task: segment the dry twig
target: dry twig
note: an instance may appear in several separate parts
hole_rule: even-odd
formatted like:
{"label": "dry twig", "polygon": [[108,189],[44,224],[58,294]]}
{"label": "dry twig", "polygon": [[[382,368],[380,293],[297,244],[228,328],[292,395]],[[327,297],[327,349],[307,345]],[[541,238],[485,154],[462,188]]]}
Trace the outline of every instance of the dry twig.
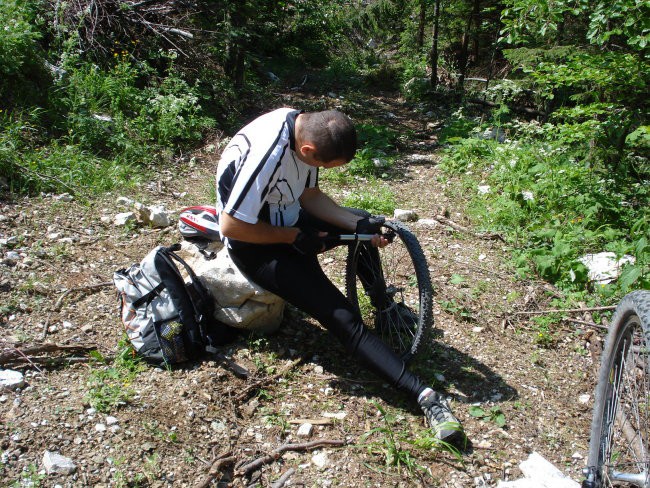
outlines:
{"label": "dry twig", "polygon": [[59,298],[56,302],[54,306],[54,310],[59,310],[64,298],[71,293],[88,291],[93,292],[97,291],[105,287],[113,285],[113,281],[106,281],[108,282],[97,283],[99,284],[86,285],[72,288],[64,292]]}
{"label": "dry twig", "polygon": [[493,240],[499,240],[505,243],[505,239],[501,235],[494,233],[478,233],[471,230],[441,215],[437,215],[433,217],[433,218],[442,224],[446,225],[457,231],[473,235],[477,237],[482,239]]}
{"label": "dry twig", "polygon": [[236,474],[246,476],[260,468],[264,465],[274,462],[282,456],[282,454],[288,451],[306,451],[321,447],[341,447],[345,445],[345,441],[341,440],[321,439],[309,442],[293,444],[287,444],[280,446],[268,454],[257,459],[239,468],[236,472]]}
{"label": "dry twig", "polygon": [[20,349],[14,346],[4,349],[0,354],[0,365],[14,365],[24,363],[29,363],[36,367],[36,363],[41,364],[55,364],[68,361],[75,362],[85,361],[88,359],[79,357],[63,358],[55,356],[50,356],[47,354],[58,353],[68,354],[74,356],[81,353],[87,353],[97,348],[93,346],[84,346],[78,345],[70,346],[47,343]]}
{"label": "dry twig", "polygon": [[236,458],[229,453],[225,453],[218,456],[212,463],[209,470],[208,474],[201,480],[194,485],[194,488],[208,488],[212,482],[223,470],[229,466],[235,464]]}
{"label": "dry twig", "polygon": [[572,309],[553,309],[530,311],[520,311],[510,312],[510,314],[517,315],[534,315],[538,314],[561,313],[580,313],[590,311],[601,311],[614,310],[617,306],[603,306],[601,307],[588,307]]}
{"label": "dry twig", "polygon": [[293,361],[287,365],[274,375],[267,377],[257,381],[251,385],[247,387],[234,398],[236,403],[240,403],[246,400],[254,390],[259,389],[260,387],[273,382],[287,374],[287,373],[300,364],[305,361],[305,358],[300,358]]}
{"label": "dry twig", "polygon": [[290,468],[277,479],[276,481],[271,484],[271,488],[282,488],[291,476],[295,473],[295,469],[294,468]]}

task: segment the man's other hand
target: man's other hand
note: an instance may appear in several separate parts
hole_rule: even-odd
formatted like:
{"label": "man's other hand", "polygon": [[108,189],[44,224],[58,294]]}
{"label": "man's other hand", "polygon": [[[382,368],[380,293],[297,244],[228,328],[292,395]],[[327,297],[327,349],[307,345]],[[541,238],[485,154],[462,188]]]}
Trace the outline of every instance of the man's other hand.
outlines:
{"label": "man's other hand", "polygon": [[292,245],[297,251],[304,255],[317,254],[325,250],[326,245],[324,238],[328,234],[325,232],[321,232],[311,229],[302,229],[297,235]]}

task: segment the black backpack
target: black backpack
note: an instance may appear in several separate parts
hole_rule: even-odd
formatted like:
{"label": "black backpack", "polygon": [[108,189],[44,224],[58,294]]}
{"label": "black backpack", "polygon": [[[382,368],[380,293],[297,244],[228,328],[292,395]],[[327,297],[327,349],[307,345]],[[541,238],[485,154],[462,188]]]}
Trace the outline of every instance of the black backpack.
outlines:
{"label": "black backpack", "polygon": [[[216,353],[216,347],[233,339],[236,333],[234,329],[214,319],[214,301],[188,264],[174,252],[180,250],[180,244],[168,247],[160,246],[151,251],[140,263],[114,272],[113,279],[118,291],[120,315],[130,341],[138,354],[148,362],[158,365],[170,365],[200,358],[205,352]],[[189,280],[185,282],[178,265],[187,273]]]}

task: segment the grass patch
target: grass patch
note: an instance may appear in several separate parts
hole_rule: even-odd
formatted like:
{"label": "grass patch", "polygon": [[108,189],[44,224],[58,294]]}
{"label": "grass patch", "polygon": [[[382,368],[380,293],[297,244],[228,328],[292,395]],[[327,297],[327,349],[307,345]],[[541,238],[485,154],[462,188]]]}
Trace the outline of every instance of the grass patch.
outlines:
{"label": "grass patch", "polygon": [[645,202],[650,198],[650,186],[625,175],[614,175],[601,165],[578,157],[571,147],[559,141],[555,143],[522,136],[519,141],[507,141],[503,143],[475,138],[459,139],[447,152],[442,164],[445,172],[460,178],[463,193],[469,195],[468,211],[480,229],[500,233],[515,247],[515,262],[518,274],[523,278],[534,273],[566,290],[582,290],[589,284],[586,266],[579,260],[584,254],[611,251],[618,256],[631,255],[635,257],[635,264],[626,266],[617,284],[598,287],[598,291],[608,296],[638,288],[650,288],[650,247],[647,237],[650,233],[650,216]]}

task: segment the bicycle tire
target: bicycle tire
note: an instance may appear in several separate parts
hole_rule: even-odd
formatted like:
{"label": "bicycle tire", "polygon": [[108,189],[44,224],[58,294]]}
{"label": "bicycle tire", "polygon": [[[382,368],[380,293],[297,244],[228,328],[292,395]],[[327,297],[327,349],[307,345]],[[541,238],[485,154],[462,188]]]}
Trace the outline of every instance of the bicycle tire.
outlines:
{"label": "bicycle tire", "polygon": [[[433,290],[426,257],[415,235],[401,223],[397,221],[386,221],[384,227],[393,242],[384,248],[371,248],[368,244],[358,243],[350,245],[346,265],[346,292],[348,297],[360,312],[367,327],[371,329],[407,363],[412,359],[433,325],[432,305],[433,299]],[[362,278],[363,270],[364,266],[371,271],[371,277]],[[373,263],[372,253],[379,257],[379,266]],[[384,298],[377,299],[378,294]]]}
{"label": "bicycle tire", "polygon": [[650,459],[649,448],[650,422],[650,291],[636,291],[625,296],[619,304],[613,316],[602,354],[593,412],[589,452],[582,488],[623,487],[650,488]]}

